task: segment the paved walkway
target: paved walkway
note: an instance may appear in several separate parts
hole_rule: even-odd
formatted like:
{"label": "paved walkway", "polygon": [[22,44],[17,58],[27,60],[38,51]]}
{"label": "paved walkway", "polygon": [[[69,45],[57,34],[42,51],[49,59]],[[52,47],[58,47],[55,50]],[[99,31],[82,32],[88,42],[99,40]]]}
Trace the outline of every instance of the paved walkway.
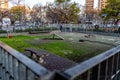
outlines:
{"label": "paved walkway", "polygon": [[[20,33],[12,33],[13,36],[20,35],[28,35],[28,33],[26,32],[22,32]],[[7,33],[0,33],[0,36],[7,36]]]}
{"label": "paved walkway", "polygon": [[[58,30],[55,31],[52,31],[50,34],[56,33],[57,34],[60,36],[61,36],[65,39],[72,41],[78,41],[80,39],[85,39],[90,40],[103,42],[110,43],[118,44],[118,41],[120,45],[120,37],[110,36],[105,35],[101,35],[93,34],[96,36],[93,38],[88,38],[84,37],[88,34],[83,33],[79,33],[69,32],[61,32]],[[34,36],[45,35],[49,35],[45,33],[34,34],[30,34],[27,32],[22,32],[20,33],[12,33],[12,36],[21,35],[27,35]],[[0,36],[7,36],[7,33],[3,33],[5,34],[0,34]]]}

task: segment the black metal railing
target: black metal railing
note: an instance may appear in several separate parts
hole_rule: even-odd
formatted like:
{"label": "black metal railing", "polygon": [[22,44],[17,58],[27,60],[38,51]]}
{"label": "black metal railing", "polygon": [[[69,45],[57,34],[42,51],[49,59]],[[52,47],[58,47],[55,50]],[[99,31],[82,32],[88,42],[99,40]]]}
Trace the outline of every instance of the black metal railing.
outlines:
{"label": "black metal railing", "polygon": [[64,71],[50,71],[33,61],[19,52],[6,45],[2,43],[0,43],[0,80],[120,80],[120,46],[118,46],[92,58],[81,63],[75,66]]}
{"label": "black metal railing", "polygon": [[38,80],[40,77],[41,79],[44,78],[44,75],[48,75],[49,73],[49,71],[40,65],[36,63],[27,57],[17,51],[6,45],[2,43],[0,43],[0,80]]}
{"label": "black metal railing", "polygon": [[70,77],[67,79],[70,79],[72,80],[77,79],[76,77],[80,78],[77,80],[120,80],[120,46],[118,46],[114,48],[105,52],[100,54],[100,55],[94,57],[72,68],[68,69],[66,71],[62,72]]}

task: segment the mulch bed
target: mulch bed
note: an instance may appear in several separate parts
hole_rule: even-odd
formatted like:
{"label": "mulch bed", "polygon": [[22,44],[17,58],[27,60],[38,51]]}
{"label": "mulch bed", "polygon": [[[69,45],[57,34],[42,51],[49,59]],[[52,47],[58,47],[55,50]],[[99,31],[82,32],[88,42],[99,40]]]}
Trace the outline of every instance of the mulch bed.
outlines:
{"label": "mulch bed", "polygon": [[[35,50],[33,51],[37,52],[38,55],[38,53],[42,55],[45,54],[48,56],[41,57],[43,60],[44,61],[38,64],[40,64],[46,68],[51,71],[58,70],[62,71],[67,69],[73,66],[77,65],[78,64],[74,62],[65,58],[59,56],[49,52],[45,50]],[[29,51],[25,51],[27,52],[23,52],[28,55],[29,54],[31,53]]]}
{"label": "mulch bed", "polygon": [[43,40],[62,40],[64,39],[58,38],[43,38]]}
{"label": "mulch bed", "polygon": [[41,65],[42,65],[48,69],[52,71],[55,70],[65,70],[71,67],[76,65],[76,63],[72,61],[61,57],[54,54],[48,52],[47,54],[50,54],[42,59],[44,59],[44,63],[41,63]]}
{"label": "mulch bed", "polygon": [[30,31],[29,34],[34,34],[45,33],[50,33],[50,31]]}

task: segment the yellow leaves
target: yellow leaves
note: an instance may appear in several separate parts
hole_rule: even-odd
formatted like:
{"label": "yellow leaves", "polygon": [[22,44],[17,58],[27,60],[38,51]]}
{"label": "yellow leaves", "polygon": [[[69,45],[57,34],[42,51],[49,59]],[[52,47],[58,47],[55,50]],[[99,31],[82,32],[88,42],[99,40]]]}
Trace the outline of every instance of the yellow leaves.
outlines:
{"label": "yellow leaves", "polygon": [[25,10],[25,6],[15,6],[11,8],[11,12],[22,11],[23,11]]}

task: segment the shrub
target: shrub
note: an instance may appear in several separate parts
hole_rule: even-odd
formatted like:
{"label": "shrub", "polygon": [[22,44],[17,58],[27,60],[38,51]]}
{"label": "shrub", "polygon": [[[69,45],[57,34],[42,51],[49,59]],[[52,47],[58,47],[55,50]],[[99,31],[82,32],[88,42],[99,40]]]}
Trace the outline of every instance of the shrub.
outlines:
{"label": "shrub", "polygon": [[38,31],[49,31],[54,30],[58,30],[58,28],[56,27],[42,27],[36,28],[37,27],[33,28],[29,28],[24,30],[15,30],[15,32],[25,32]]}
{"label": "shrub", "polygon": [[0,33],[7,33],[7,31],[1,30],[0,29]]}

